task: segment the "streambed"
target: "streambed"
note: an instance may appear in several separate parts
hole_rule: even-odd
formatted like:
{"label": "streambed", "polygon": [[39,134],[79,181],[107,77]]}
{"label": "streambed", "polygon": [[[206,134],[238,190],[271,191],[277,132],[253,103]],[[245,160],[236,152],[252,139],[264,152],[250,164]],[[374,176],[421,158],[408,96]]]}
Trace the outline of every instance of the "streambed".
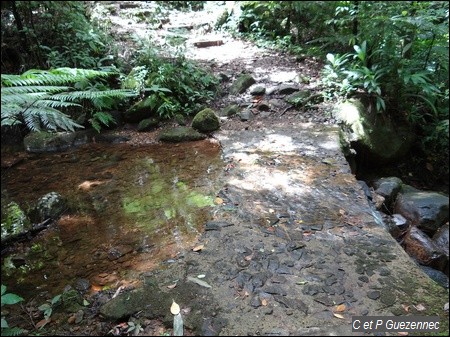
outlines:
{"label": "streambed", "polygon": [[9,168],[2,169],[2,197],[15,201],[25,210],[30,209],[44,194],[55,191],[66,199],[68,207],[63,216],[30,242],[20,243],[18,252],[2,258],[2,281],[9,289],[26,297],[40,290],[55,294],[62,291],[66,286],[88,281],[91,291],[117,286],[119,281],[138,282],[141,274],[151,270],[162,262],[182,255],[184,250],[191,248],[211,213],[223,164],[218,144],[206,140],[179,144],[157,144],[138,146],[127,144],[88,144],[70,151],[55,154],[25,155],[21,162]]}

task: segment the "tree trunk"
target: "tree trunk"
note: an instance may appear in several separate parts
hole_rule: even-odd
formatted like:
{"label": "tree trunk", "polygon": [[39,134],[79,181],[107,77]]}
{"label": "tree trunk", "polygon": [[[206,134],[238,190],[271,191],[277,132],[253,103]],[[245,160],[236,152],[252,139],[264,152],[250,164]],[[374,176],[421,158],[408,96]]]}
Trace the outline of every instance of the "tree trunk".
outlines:
{"label": "tree trunk", "polygon": [[359,1],[354,1],[354,8],[355,14],[353,15],[352,28],[352,33],[354,37],[355,41],[355,45],[358,45],[358,17]]}
{"label": "tree trunk", "polygon": [[24,28],[21,16],[17,9],[16,2],[17,1],[11,1],[11,8],[16,24],[22,44],[23,47],[26,53],[29,54],[29,45],[27,36],[24,30]]}

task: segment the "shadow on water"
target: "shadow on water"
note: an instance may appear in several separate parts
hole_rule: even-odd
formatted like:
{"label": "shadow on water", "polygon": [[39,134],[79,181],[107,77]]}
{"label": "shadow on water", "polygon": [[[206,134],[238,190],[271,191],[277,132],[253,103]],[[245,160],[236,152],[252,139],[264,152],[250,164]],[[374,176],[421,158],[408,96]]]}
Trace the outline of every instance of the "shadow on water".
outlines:
{"label": "shadow on water", "polygon": [[53,191],[59,192],[67,201],[68,208],[64,215],[49,228],[29,242],[20,244],[18,251],[7,257],[2,256],[2,283],[7,285],[8,289],[24,296],[37,290],[58,293],[68,284],[73,285],[80,279],[88,279],[93,290],[116,285],[120,281],[134,282],[139,279],[141,274],[150,271],[157,265],[183,254],[183,250],[192,248],[205,223],[210,217],[223,163],[218,145],[207,141],[200,141],[174,145],[160,144],[143,146],[90,144],[65,153],[41,155],[29,155],[18,164],[8,169],[2,169],[2,199],[6,189],[8,200],[18,202],[25,210],[31,208],[43,194]]}

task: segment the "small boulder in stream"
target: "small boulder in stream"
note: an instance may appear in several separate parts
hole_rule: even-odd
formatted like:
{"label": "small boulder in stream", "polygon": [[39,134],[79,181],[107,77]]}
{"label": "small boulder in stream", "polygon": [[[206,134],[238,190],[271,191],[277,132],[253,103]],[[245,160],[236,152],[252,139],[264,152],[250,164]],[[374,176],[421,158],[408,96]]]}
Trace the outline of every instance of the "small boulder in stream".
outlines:
{"label": "small boulder in stream", "polygon": [[206,108],[196,114],[192,122],[192,127],[200,132],[201,132],[205,133],[214,131],[220,128],[220,121],[218,116],[217,115],[212,109]]}

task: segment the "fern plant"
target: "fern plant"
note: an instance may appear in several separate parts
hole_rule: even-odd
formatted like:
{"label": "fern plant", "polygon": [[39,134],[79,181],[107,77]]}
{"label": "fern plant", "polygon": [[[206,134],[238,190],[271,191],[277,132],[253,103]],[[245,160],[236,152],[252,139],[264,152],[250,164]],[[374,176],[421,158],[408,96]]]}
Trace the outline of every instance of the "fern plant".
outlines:
{"label": "fern plant", "polygon": [[61,130],[73,131],[84,126],[75,122],[68,112],[88,110],[90,124],[99,132],[102,124],[107,125],[113,120],[107,110],[112,108],[116,103],[127,98],[136,96],[138,92],[127,89],[110,89],[105,85],[101,83],[101,79],[106,79],[115,74],[111,71],[103,71],[87,69],[65,68],[59,68],[51,70],[30,70],[20,75],[1,74],[1,126],[11,126],[23,124],[32,131],[48,130],[53,131]]}

